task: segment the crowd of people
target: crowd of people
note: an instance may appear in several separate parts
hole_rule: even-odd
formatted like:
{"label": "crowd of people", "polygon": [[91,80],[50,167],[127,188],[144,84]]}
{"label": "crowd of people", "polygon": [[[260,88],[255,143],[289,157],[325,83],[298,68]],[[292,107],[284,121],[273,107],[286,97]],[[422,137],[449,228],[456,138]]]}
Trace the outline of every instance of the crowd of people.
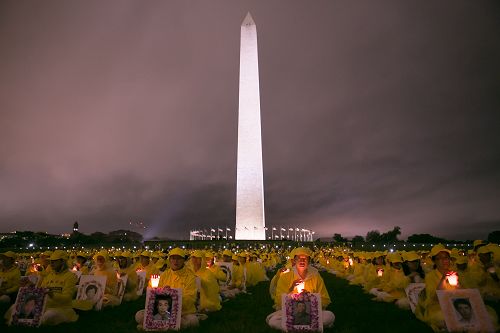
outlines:
{"label": "crowd of people", "polygon": [[[12,304],[5,314],[5,321],[10,322],[18,288],[31,284],[45,288],[47,297],[46,306],[41,318],[42,326],[78,321],[78,311],[93,311],[93,303],[87,299],[76,299],[76,292],[80,275],[106,276],[106,282],[102,299],[102,307],[113,307],[139,298],[138,288],[139,282],[138,272],[145,272],[144,291],[153,284],[151,277],[160,276],[156,286],[182,289],[181,328],[196,327],[213,312],[220,310],[225,302],[260,282],[269,280],[268,275],[272,276],[269,287],[269,293],[274,303],[274,311],[267,316],[266,321],[269,326],[276,329],[282,329],[283,295],[307,293],[318,294],[321,300],[321,319],[323,327],[332,327],[336,316],[326,309],[331,302],[330,295],[319,272],[326,271],[348,280],[354,285],[359,285],[377,301],[390,302],[403,309],[410,309],[410,303],[405,290],[410,283],[426,283],[414,311],[417,318],[427,323],[436,331],[446,331],[446,323],[436,294],[436,290],[449,290],[461,288],[478,289],[484,301],[500,302],[499,268],[500,264],[500,246],[476,240],[473,250],[448,249],[439,243],[429,251],[393,252],[354,252],[338,247],[290,248],[263,247],[256,249],[223,249],[187,250],[178,248],[162,251],[122,251],[106,250],[79,252],[58,250],[39,253],[16,253],[9,251],[0,254],[0,302]],[[309,323],[307,307],[303,301],[297,301],[294,323],[298,325]],[[169,299],[158,298],[154,318],[167,318]],[[498,329],[498,316],[492,308],[486,307],[493,325]],[[145,314],[143,309],[136,313],[137,328],[141,331]],[[467,304],[457,299],[455,307],[464,313],[463,317],[467,318]],[[125,289],[121,298],[118,285],[122,276],[127,276]],[[454,284],[450,276],[454,277],[459,281]],[[230,265],[230,270],[226,270],[225,263]]]}
{"label": "crowd of people", "polygon": [[[418,300],[414,312],[416,317],[431,326],[435,332],[446,331],[445,318],[438,299],[436,290],[477,289],[484,301],[500,302],[500,247],[496,244],[489,244],[477,239],[474,243],[474,249],[468,251],[460,250],[456,248],[448,249],[442,244],[435,245],[430,251],[374,252],[359,252],[349,253],[337,250],[327,249],[319,252],[317,256],[318,266],[338,276],[349,280],[350,284],[362,286],[365,292],[373,295],[373,300],[393,303],[403,309],[410,309],[410,302],[405,291],[410,283],[424,283],[425,287],[418,296]],[[486,306],[489,317],[494,326],[498,330],[498,315],[493,308]],[[458,311],[459,307],[455,305]]]}

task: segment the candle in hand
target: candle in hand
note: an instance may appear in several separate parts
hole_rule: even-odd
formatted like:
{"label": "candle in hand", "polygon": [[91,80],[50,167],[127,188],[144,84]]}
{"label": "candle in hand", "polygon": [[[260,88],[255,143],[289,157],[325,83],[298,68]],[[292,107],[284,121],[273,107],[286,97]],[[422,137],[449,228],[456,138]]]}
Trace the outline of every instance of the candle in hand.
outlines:
{"label": "candle in hand", "polygon": [[159,275],[155,274],[154,274],[152,275],[151,276],[151,284],[153,288],[157,288],[158,287],[160,278]]}
{"label": "candle in hand", "polygon": [[448,275],[447,274],[448,283],[452,286],[457,286],[458,282],[458,277],[455,272],[453,272]]}
{"label": "candle in hand", "polygon": [[304,289],[304,282],[301,282],[297,284],[296,288],[298,293],[301,293]]}

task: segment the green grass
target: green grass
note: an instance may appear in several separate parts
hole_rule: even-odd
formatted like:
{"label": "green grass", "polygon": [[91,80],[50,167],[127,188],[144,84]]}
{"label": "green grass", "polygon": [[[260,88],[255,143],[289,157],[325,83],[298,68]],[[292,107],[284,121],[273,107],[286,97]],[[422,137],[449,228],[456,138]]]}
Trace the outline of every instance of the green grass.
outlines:
{"label": "green grass", "polygon": [[[395,305],[370,301],[371,297],[363,293],[362,289],[357,286],[351,286],[344,280],[327,273],[321,273],[331,297],[333,303],[327,308],[335,313],[336,320],[333,328],[325,330],[325,332],[345,333],[358,332],[416,332],[420,333],[433,332],[430,328],[416,319],[410,311],[398,309]],[[208,320],[202,321],[199,328],[186,330],[182,332],[225,333],[243,332],[241,333],[279,332],[268,327],[265,322],[266,316],[273,311],[272,302],[268,293],[269,281],[249,289],[249,294],[244,294],[223,304],[223,310],[210,314]],[[127,303],[115,308],[111,308],[98,312],[82,312],[78,322],[70,324],[64,324],[54,327],[42,327],[35,329],[16,327],[6,327],[4,323],[0,323],[0,332],[48,332],[52,333],[91,332],[137,332],[134,318],[135,312],[144,308],[145,297],[136,301]],[[7,308],[3,305],[0,309],[3,314]]]}

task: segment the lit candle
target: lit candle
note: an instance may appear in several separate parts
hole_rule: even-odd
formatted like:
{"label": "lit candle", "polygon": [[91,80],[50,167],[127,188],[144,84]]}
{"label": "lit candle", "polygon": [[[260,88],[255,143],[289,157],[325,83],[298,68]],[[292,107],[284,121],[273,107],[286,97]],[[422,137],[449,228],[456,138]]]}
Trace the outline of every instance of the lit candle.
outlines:
{"label": "lit candle", "polygon": [[328,260],[326,262],[328,266],[330,263],[330,261]]}
{"label": "lit candle", "polygon": [[152,288],[156,288],[158,287],[160,278],[159,275],[155,274],[154,274],[152,275],[151,276],[151,280],[150,278],[151,282]]}
{"label": "lit candle", "polygon": [[296,289],[297,287],[297,293],[302,293],[302,292],[304,289],[304,282],[299,282],[301,283],[297,284]]}
{"label": "lit candle", "polygon": [[352,266],[353,264],[353,259],[351,258],[349,258],[349,265]]}
{"label": "lit candle", "polygon": [[382,277],[383,275],[383,269],[378,269],[377,271],[377,275],[378,277]]}
{"label": "lit candle", "polygon": [[74,266],[72,269],[72,271],[77,271],[77,269],[78,271],[77,266]]}
{"label": "lit candle", "polygon": [[448,282],[451,286],[457,286],[458,282],[458,276],[454,272],[452,273],[447,276]]}

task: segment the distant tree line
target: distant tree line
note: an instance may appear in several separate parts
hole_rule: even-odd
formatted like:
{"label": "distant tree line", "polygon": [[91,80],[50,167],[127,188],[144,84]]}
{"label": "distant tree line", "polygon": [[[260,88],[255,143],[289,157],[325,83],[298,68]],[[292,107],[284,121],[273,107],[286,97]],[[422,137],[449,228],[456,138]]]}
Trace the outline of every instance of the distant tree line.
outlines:
{"label": "distant tree line", "polygon": [[89,235],[84,234],[77,231],[68,236],[54,235],[42,232],[22,231],[3,235],[0,241],[0,248],[19,249],[25,249],[32,250],[41,248],[54,247],[68,248],[75,247],[118,246],[127,246],[142,245],[143,239],[142,235],[136,232],[127,230],[118,230],[107,233],[95,232]]}
{"label": "distant tree line", "polygon": [[[367,233],[365,237],[358,235],[354,236],[351,240],[344,238],[341,234],[335,233],[332,238],[334,244],[343,245],[350,243],[355,247],[366,244],[396,244],[404,241],[398,239],[398,236],[401,235],[401,229],[398,225],[391,230],[381,234],[379,230],[372,230]],[[426,244],[449,243],[472,243],[474,240],[459,241],[446,239],[430,235],[431,234],[412,234],[407,238],[406,243],[415,244],[419,243]],[[488,234],[487,241],[493,243],[500,243],[500,231],[494,231]]]}

